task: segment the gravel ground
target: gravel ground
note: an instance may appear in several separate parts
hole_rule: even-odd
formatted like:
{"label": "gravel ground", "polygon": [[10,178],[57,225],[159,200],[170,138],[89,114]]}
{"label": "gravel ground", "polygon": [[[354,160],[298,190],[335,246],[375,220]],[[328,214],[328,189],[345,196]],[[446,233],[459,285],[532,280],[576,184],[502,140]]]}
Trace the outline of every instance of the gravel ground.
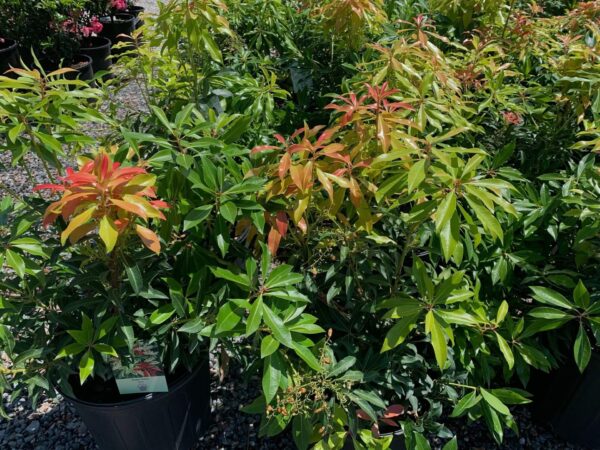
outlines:
{"label": "gravel ground", "polygon": [[[12,421],[0,420],[0,449],[39,450],[91,450],[97,448],[87,429],[71,406],[61,399],[42,399],[35,411],[24,396],[11,403],[5,393],[2,401]],[[240,370],[233,368],[222,383],[215,374],[212,383],[212,400],[213,422],[198,443],[197,449],[224,450],[247,449],[274,450],[295,448],[288,433],[268,440],[258,439],[258,417],[239,412],[239,407],[252,401],[260,392],[260,379],[252,379],[249,384],[243,381]],[[568,444],[552,434],[550,429],[534,423],[527,408],[519,408],[516,413],[521,432],[520,436],[507,434],[505,444],[500,448],[506,450],[542,449],[553,450],[585,450],[579,447]],[[461,448],[480,450],[497,448],[482,423],[471,424],[461,421],[451,425],[459,435]],[[0,173],[1,181],[12,190],[24,194],[29,193],[32,187],[28,177],[19,166]],[[117,99],[125,111],[139,111],[145,109],[135,83],[131,83],[118,93]],[[47,178],[42,166],[33,157],[26,159],[37,182],[44,182]],[[157,11],[155,0],[137,0],[137,4],[145,7],[149,14]],[[6,155],[0,155],[0,167],[10,165],[10,158]],[[90,129],[90,134],[101,134],[103,129]],[[0,187],[0,197],[6,193]]]}

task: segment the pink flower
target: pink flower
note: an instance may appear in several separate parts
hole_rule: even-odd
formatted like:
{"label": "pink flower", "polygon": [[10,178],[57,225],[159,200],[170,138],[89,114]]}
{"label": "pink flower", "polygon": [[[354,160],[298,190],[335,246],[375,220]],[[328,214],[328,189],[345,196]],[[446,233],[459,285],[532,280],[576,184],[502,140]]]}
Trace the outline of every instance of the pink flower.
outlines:
{"label": "pink flower", "polygon": [[93,16],[90,21],[90,27],[89,27],[92,32],[97,34],[101,32],[103,28],[103,24],[100,22],[96,16]]}
{"label": "pink flower", "polygon": [[523,120],[520,114],[510,111],[503,111],[502,114],[504,119],[507,124],[518,125],[522,124]]}
{"label": "pink flower", "polygon": [[85,37],[89,37],[92,33],[92,29],[89,27],[83,26],[81,32],[82,30],[82,35]]}
{"label": "pink flower", "polygon": [[120,11],[128,9],[127,8],[127,4],[126,0],[111,0],[111,6],[115,9]]}
{"label": "pink flower", "polygon": [[62,23],[62,27],[64,31],[73,33],[77,32],[77,24],[71,19],[67,19]]}

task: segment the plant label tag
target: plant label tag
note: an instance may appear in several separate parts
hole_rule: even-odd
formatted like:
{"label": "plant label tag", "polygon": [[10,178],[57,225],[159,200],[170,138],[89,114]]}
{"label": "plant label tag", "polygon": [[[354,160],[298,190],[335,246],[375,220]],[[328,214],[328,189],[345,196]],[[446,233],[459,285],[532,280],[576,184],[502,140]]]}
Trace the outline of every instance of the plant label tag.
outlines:
{"label": "plant label tag", "polygon": [[131,394],[161,392],[168,392],[168,388],[164,372],[161,366],[157,344],[138,341],[133,348],[133,356],[130,360],[112,359],[111,365],[116,381],[118,389],[120,394]]}

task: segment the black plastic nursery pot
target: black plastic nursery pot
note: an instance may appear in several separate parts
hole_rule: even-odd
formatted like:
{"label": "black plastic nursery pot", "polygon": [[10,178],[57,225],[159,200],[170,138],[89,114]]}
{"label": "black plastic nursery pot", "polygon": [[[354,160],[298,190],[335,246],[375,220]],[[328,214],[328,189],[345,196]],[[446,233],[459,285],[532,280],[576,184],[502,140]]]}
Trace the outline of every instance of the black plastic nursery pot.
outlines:
{"label": "black plastic nursery pot", "polygon": [[[129,37],[133,32],[135,28],[136,18],[131,14],[120,13],[110,17],[103,17],[99,20],[103,23],[103,28],[100,35],[111,40],[113,46],[121,42],[132,42],[132,39]],[[122,53],[125,49],[113,49],[112,52],[114,56]]]}
{"label": "black plastic nursery pot", "polygon": [[137,29],[141,27],[144,23],[143,19],[139,16],[145,11],[145,7],[135,5],[128,8],[127,12],[135,17],[135,23],[134,28]]}
{"label": "black plastic nursery pot", "polygon": [[93,79],[94,75],[92,58],[84,54],[76,55],[75,61],[70,65],[76,72],[69,72],[65,74],[65,78],[71,80],[78,79],[84,81],[88,81]]}
{"label": "black plastic nursery pot", "polygon": [[95,74],[104,71],[109,71],[112,65],[111,58],[111,42],[109,38],[98,36],[100,37],[90,37],[85,39],[82,43],[80,49],[80,54],[89,56],[92,60],[92,68]]}
{"label": "black plastic nursery pot", "polygon": [[535,420],[551,424],[555,432],[566,440],[594,449],[600,449],[600,352],[594,351],[590,363],[582,375],[574,364],[568,364],[549,374],[536,373],[532,378],[530,389],[534,394],[533,411]]}
{"label": "black plastic nursery pot", "polygon": [[0,38],[0,75],[2,75],[8,70],[12,67],[16,67],[19,61],[18,45],[17,42],[11,39],[6,39]]}
{"label": "black plastic nursery pot", "polygon": [[[134,398],[114,403],[95,403],[64,395],[74,405],[99,446],[103,450],[188,450],[194,448],[200,434],[207,426],[210,415],[210,378],[208,357],[192,373],[188,373],[169,386],[169,392],[138,395]],[[132,395],[122,397],[132,398]]]}

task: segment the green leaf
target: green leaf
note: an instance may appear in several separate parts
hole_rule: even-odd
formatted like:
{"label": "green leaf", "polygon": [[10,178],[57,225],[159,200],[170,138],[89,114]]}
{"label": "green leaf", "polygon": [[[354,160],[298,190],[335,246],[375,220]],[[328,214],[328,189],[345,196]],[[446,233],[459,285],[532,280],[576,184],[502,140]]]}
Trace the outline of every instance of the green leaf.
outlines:
{"label": "green leaf", "polygon": [[215,332],[218,334],[229,331],[233,330],[240,321],[242,317],[240,315],[238,306],[232,302],[228,302],[221,306],[217,315],[216,327]]}
{"label": "green leaf", "polygon": [[449,261],[454,255],[458,245],[460,244],[459,223],[457,215],[455,213],[451,218],[442,228],[439,233],[440,241],[444,258],[445,261]]}
{"label": "green leaf", "polygon": [[292,343],[292,347],[297,355],[310,367],[319,373],[322,369],[321,365],[319,361],[315,356],[310,349],[297,342],[293,341]]}
{"label": "green leaf", "polygon": [[508,312],[509,308],[508,303],[504,300],[503,300],[497,312],[495,321],[498,325],[502,323]]}
{"label": "green leaf", "polygon": [[213,206],[211,205],[205,205],[196,208],[189,212],[186,216],[184,220],[184,231],[187,231],[191,229],[196,227],[204,221],[210,216]]}
{"label": "green leaf", "polygon": [[57,153],[61,155],[64,154],[61,143],[57,139],[50,135],[35,131],[34,134],[40,141],[54,153]]}
{"label": "green leaf", "polygon": [[538,307],[532,309],[529,313],[529,315],[536,318],[553,320],[556,319],[569,319],[571,316],[564,311],[556,308],[548,307]]}
{"label": "green leaf", "polygon": [[12,247],[16,247],[25,252],[35,256],[39,256],[43,258],[47,258],[48,256],[42,247],[39,241],[35,239],[31,238],[22,238],[18,239],[15,239],[8,244]]}
{"label": "green leaf", "polygon": [[134,292],[139,295],[143,288],[144,287],[142,275],[140,269],[138,265],[134,263],[135,264],[129,264],[125,266],[125,272],[126,270],[128,280]]}
{"label": "green leaf", "polygon": [[589,307],[590,301],[590,295],[584,284],[579,280],[577,285],[574,290],[573,295],[574,300],[577,305],[582,308],[586,308]]}
{"label": "green leaf", "polygon": [[527,398],[531,396],[528,392],[515,388],[500,388],[496,389],[491,389],[490,392],[505,404],[509,404],[514,405],[531,403],[531,399]]}
{"label": "green leaf", "polygon": [[117,228],[112,219],[107,216],[103,216],[101,220],[99,226],[99,235],[101,239],[104,243],[106,248],[107,253],[110,253],[114,248],[117,242],[119,235]]}
{"label": "green leaf", "polygon": [[220,207],[219,211],[223,218],[232,224],[234,224],[237,217],[238,210],[236,205],[232,202],[224,202]]}
{"label": "green leaf", "polygon": [[455,436],[442,447],[442,450],[458,450],[458,444],[457,437]]}
{"label": "green leaf", "polygon": [[360,389],[354,389],[353,392],[355,395],[367,401],[371,404],[377,407],[382,409],[386,407],[385,403],[378,395],[373,392]]}
{"label": "green leaf", "polygon": [[382,345],[381,352],[385,352],[394,348],[403,343],[410,333],[416,326],[416,322],[420,314],[415,314],[415,315],[404,317],[394,325],[392,327],[385,336],[384,341]]}
{"label": "green leaf", "polygon": [[181,284],[176,280],[172,278],[164,278],[163,280],[166,282],[169,288],[169,296],[171,300],[171,303],[176,312],[180,317],[185,318],[186,316],[186,301]]}
{"label": "green leaf", "polygon": [[26,265],[24,259],[17,253],[7,248],[5,252],[6,262],[10,268],[11,267],[20,278],[24,278],[25,274]]}
{"label": "green leaf", "polygon": [[205,48],[213,60],[220,63],[222,62],[222,57],[221,52],[217,44],[211,36],[208,31],[209,30],[205,29],[201,31],[201,38]]}
{"label": "green leaf", "polygon": [[239,274],[235,274],[229,270],[218,267],[211,267],[212,273],[218,278],[224,279],[232,282],[245,289],[246,290],[250,290],[250,282],[246,276]]}
{"label": "green leaf", "polygon": [[175,310],[171,304],[167,304],[162,306],[153,312],[150,317],[150,323],[154,325],[159,325],[163,323],[169,319],[175,312]]}
{"label": "green leaf", "polygon": [[189,333],[190,334],[194,334],[198,333],[205,327],[206,323],[203,317],[197,317],[193,319],[186,322],[183,326],[178,329],[179,332]]}
{"label": "green leaf", "polygon": [[88,377],[92,374],[94,367],[95,362],[92,355],[91,351],[87,350],[84,354],[80,360],[79,365],[79,373],[80,383],[83,384]]}
{"label": "green leaf", "polygon": [[421,183],[425,179],[426,175],[426,170],[425,166],[427,161],[426,159],[421,159],[414,164],[410,169],[408,175],[408,191],[411,192],[415,190]]}
{"label": "green leaf", "polygon": [[465,197],[473,210],[478,219],[481,223],[485,231],[493,237],[503,241],[503,237],[504,237],[501,225],[498,221],[487,208],[478,203],[478,201],[466,195]]}
{"label": "green leaf", "polygon": [[395,319],[407,316],[413,316],[421,312],[424,307],[423,303],[411,297],[404,295],[400,295],[383,301],[378,305],[378,309],[391,308],[383,317],[387,319]]}
{"label": "green leaf", "polygon": [[69,356],[73,356],[80,353],[87,348],[87,346],[83,344],[77,343],[73,343],[66,346],[60,350],[55,358],[56,359],[58,359],[63,358]]}
{"label": "green leaf", "polygon": [[480,402],[481,396],[477,395],[477,391],[472,391],[464,396],[456,405],[453,410],[450,417],[454,418],[459,417],[463,415]]}
{"label": "green leaf", "polygon": [[418,290],[420,295],[425,298],[433,299],[434,291],[434,286],[432,281],[428,274],[425,266],[423,262],[420,258],[416,257],[414,260],[412,270],[412,275],[417,285]]}
{"label": "green leaf", "polygon": [[286,327],[282,319],[277,316],[266,304],[263,304],[263,318],[265,322],[270,329],[274,336],[279,342],[287,347],[292,348],[294,343],[290,332]]}
{"label": "green leaf", "polygon": [[503,429],[502,424],[495,410],[492,408],[484,401],[482,404],[482,411],[486,424],[491,432],[494,439],[499,445],[502,441],[503,437]]}
{"label": "green leaf", "polygon": [[21,122],[19,122],[19,123],[9,130],[8,135],[9,138],[12,143],[16,143],[17,137],[23,132],[25,128],[25,124]]}
{"label": "green leaf", "polygon": [[337,363],[329,368],[327,375],[327,377],[335,377],[341,375],[347,371],[356,364],[356,357],[352,356],[347,356]]}
{"label": "green leaf", "polygon": [[102,343],[98,343],[93,346],[94,349],[100,353],[112,356],[117,357],[118,355],[116,351],[112,346]]}
{"label": "green leaf", "polygon": [[589,339],[583,325],[580,325],[577,336],[575,340],[574,347],[574,351],[575,361],[578,367],[580,372],[584,373],[583,372],[589,363],[591,356],[591,347]]}
{"label": "green leaf", "polygon": [[561,308],[568,309],[573,309],[573,305],[561,294],[551,289],[545,287],[539,286],[532,286],[531,289],[533,292],[533,298],[542,303],[547,304]]}
{"label": "green leaf", "polygon": [[110,332],[115,325],[119,319],[119,316],[112,316],[102,322],[98,328],[95,339],[96,340],[102,339],[104,337]]}
{"label": "green leaf", "polygon": [[264,286],[271,290],[273,289],[286,286],[287,287],[292,287],[299,283],[303,280],[303,276],[300,274],[292,272],[292,267],[288,265],[281,265],[272,270]]}
{"label": "green leaf", "polygon": [[510,410],[496,397],[492,393],[488,391],[481,387],[480,389],[481,394],[485,402],[493,408],[493,409],[506,416],[510,416]]}
{"label": "green leaf", "polygon": [[257,331],[262,321],[263,307],[263,296],[259,296],[254,302],[250,310],[246,325],[246,335],[248,336],[252,334]]}
{"label": "green leaf", "polygon": [[456,194],[452,191],[447,194],[438,207],[436,213],[435,223],[436,225],[436,231],[439,233],[450,221],[455,212],[456,208]]}
{"label": "green leaf", "polygon": [[268,356],[264,359],[264,364],[262,382],[263,393],[267,404],[271,402],[275,396],[279,387],[280,381],[284,368],[282,360],[278,353],[274,353]]}
{"label": "green leaf", "polygon": [[445,334],[442,326],[436,319],[433,311],[429,311],[426,315],[425,322],[426,333],[431,334],[431,345],[432,345],[438,366],[442,369],[445,367],[447,358],[447,344]]}
{"label": "green leaf", "polygon": [[280,346],[279,342],[270,335],[267,335],[262,339],[261,344],[261,358],[264,358],[274,353]]}
{"label": "green leaf", "polygon": [[296,445],[299,450],[305,450],[309,447],[311,440],[312,431],[312,427],[310,419],[304,415],[296,415],[292,421],[292,434],[294,441]]}
{"label": "green leaf", "polygon": [[514,356],[511,348],[506,341],[500,334],[496,332],[496,336],[499,347],[508,365],[508,369],[512,369],[514,365]]}
{"label": "green leaf", "polygon": [[431,450],[431,447],[427,439],[420,433],[415,431],[413,434],[415,439],[415,446],[416,450]]}

